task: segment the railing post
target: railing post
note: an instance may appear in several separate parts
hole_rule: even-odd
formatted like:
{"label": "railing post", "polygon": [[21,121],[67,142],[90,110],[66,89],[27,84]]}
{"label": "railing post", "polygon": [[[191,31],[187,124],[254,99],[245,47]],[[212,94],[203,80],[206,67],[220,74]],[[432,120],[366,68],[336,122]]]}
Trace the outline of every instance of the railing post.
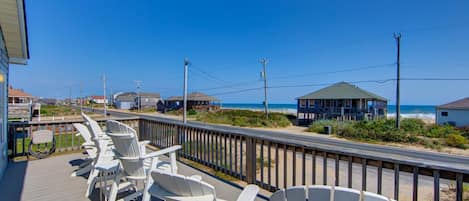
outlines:
{"label": "railing post", "polygon": [[256,139],[251,137],[246,137],[246,171],[247,183],[250,184],[255,184],[256,182]]}

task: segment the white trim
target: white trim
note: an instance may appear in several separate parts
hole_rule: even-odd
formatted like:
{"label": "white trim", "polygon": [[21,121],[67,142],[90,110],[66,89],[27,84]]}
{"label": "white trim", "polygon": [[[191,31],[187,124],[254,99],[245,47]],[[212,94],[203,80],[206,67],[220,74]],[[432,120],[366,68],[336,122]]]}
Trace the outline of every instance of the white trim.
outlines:
{"label": "white trim", "polygon": [[9,58],[9,64],[16,64],[23,65],[27,65],[27,63],[28,59],[22,58],[18,58],[14,57],[16,58]]}
{"label": "white trim", "polygon": [[25,13],[24,10],[23,0],[17,0],[18,15],[19,25],[20,32],[21,36],[22,49],[23,59],[27,60],[28,58],[28,48],[27,44],[26,27]]}

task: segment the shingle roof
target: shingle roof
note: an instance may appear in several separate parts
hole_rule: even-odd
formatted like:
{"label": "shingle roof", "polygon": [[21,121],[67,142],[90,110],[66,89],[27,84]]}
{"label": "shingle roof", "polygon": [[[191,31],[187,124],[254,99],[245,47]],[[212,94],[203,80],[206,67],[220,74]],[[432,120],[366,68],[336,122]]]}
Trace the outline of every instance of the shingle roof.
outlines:
{"label": "shingle roof", "polygon": [[308,94],[297,98],[298,99],[374,99],[383,101],[387,101],[387,99],[375,94],[364,90],[356,86],[346,82],[340,82],[327,87]]}
{"label": "shingle roof", "polygon": [[31,97],[33,96],[29,94],[20,89],[15,89],[11,87],[10,87],[8,91],[8,97]]}
{"label": "shingle roof", "polygon": [[122,93],[118,95],[117,95],[115,99],[119,101],[133,102],[135,99],[137,95],[135,92],[126,92]]}
{"label": "shingle roof", "polygon": [[437,108],[442,109],[469,109],[469,97],[468,97],[448,103],[441,105],[437,106]]}
{"label": "shingle roof", "polygon": [[152,93],[142,92],[138,94],[140,97],[147,98],[160,98],[160,94],[158,93]]}
{"label": "shingle roof", "polygon": [[[206,94],[199,92],[194,92],[187,95],[187,100],[192,101],[220,101],[220,100],[214,97],[206,95]],[[173,96],[166,99],[169,101],[182,101],[183,99],[183,97],[181,96]]]}

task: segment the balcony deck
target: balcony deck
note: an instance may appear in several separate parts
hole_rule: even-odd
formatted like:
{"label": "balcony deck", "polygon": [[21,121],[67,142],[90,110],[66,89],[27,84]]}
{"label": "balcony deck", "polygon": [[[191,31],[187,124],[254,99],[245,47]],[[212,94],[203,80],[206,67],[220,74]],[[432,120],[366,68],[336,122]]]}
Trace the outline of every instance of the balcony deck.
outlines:
{"label": "balcony deck", "polygon": [[[82,153],[74,153],[50,157],[45,159],[28,161],[15,162],[11,162],[8,167],[5,176],[0,182],[0,192],[1,200],[16,201],[16,200],[33,201],[53,201],[58,200],[62,201],[69,200],[77,201],[94,200],[99,200],[99,191],[97,188],[89,198],[85,197],[86,183],[86,178],[82,177],[70,177],[70,175],[82,161],[84,157]],[[178,172],[184,175],[192,175],[196,174],[202,176],[203,180],[211,184],[216,188],[218,197],[227,200],[235,200],[242,190],[240,189],[181,163],[178,163]],[[258,198],[259,201],[264,199]]]}

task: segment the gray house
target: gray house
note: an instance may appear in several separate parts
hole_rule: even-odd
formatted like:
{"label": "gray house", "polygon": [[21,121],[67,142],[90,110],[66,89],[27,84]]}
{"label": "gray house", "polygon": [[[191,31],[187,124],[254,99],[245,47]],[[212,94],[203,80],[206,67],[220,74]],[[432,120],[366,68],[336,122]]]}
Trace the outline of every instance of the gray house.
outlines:
{"label": "gray house", "polygon": [[144,92],[137,94],[137,96],[135,100],[135,103],[137,107],[140,105],[140,108],[153,108],[158,109],[158,105],[162,105],[163,103],[163,101],[159,93],[142,93]]}
{"label": "gray house", "polygon": [[135,100],[137,96],[138,95],[134,92],[125,92],[121,93],[118,93],[114,95],[114,104],[117,109],[128,109],[126,110],[132,109],[136,107],[136,103]]}
{"label": "gray house", "polygon": [[458,100],[452,102],[437,106],[436,109],[436,123],[440,125],[447,124],[459,127],[468,126],[469,126],[469,97],[468,97]]}
{"label": "gray house", "polygon": [[316,120],[323,119],[357,120],[364,119],[372,119],[386,117],[387,111],[387,100],[380,96],[362,89],[349,83],[344,82],[340,82],[297,98],[297,118],[298,124],[303,125],[308,124]]}

